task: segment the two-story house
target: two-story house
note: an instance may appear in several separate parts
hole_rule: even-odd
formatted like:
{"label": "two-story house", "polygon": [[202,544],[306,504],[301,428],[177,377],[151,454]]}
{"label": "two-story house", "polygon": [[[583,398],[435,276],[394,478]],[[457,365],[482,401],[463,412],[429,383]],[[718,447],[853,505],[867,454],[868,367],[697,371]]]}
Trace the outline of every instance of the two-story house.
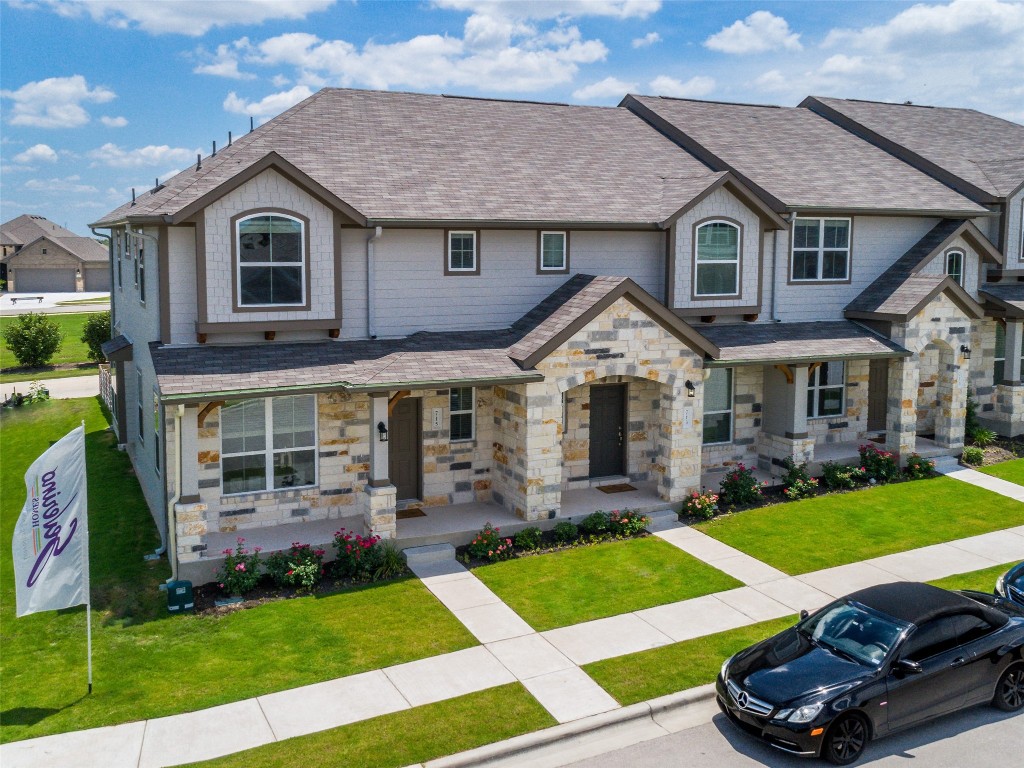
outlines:
{"label": "two-story house", "polygon": [[[484,523],[542,522],[599,508],[673,504],[714,478],[708,473],[744,459],[770,473],[785,460],[856,459],[857,442],[873,437],[907,457],[913,449],[955,453],[962,441],[969,343],[983,312],[973,285],[943,275],[899,285],[885,296],[901,305],[848,309],[861,296],[879,294],[888,269],[938,239],[963,250],[963,274],[980,274],[982,262],[1003,267],[1003,255],[977,226],[994,212],[807,109],[781,110],[630,97],[618,109],[410,94],[326,89],[96,223],[112,232],[114,339],[107,348],[115,370],[115,420],[180,576],[206,581],[238,533],[271,550],[295,541],[326,542],[340,525],[411,543],[464,540]],[[632,490],[606,497],[609,484]],[[826,165],[812,147],[829,147]],[[935,377],[923,399],[919,382]]]}

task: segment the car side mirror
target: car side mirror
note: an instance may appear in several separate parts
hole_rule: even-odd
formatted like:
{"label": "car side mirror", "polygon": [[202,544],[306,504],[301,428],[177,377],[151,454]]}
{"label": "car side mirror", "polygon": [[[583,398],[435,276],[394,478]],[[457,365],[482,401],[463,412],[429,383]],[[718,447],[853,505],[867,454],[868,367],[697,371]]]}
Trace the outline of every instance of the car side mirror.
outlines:
{"label": "car side mirror", "polygon": [[907,659],[900,659],[896,665],[896,671],[905,674],[919,674],[923,672],[923,669],[920,663]]}
{"label": "car side mirror", "polygon": [[806,609],[802,609],[799,614],[801,620],[808,618],[809,614],[809,613]]}

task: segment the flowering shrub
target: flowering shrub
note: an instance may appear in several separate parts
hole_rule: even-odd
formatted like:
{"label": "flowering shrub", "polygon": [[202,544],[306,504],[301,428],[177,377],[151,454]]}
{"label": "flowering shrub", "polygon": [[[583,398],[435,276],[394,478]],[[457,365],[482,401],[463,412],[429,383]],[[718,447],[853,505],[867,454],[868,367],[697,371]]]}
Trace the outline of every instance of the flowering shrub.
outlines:
{"label": "flowering shrub", "polygon": [[822,480],[826,488],[830,490],[846,490],[855,488],[859,484],[866,482],[867,474],[865,467],[851,467],[828,461],[822,467]]}
{"label": "flowering shrub", "polygon": [[260,577],[260,560],[259,553],[262,549],[257,547],[251,552],[243,546],[246,539],[238,536],[235,550],[227,549],[223,551],[225,562],[218,579],[220,588],[233,596],[241,596],[255,588]]}
{"label": "flowering shrub", "polygon": [[626,510],[621,511],[612,511],[608,517],[608,529],[613,536],[620,537],[628,537],[635,536],[641,533],[650,522],[650,518],[644,516],[634,511]]}
{"label": "flowering shrub", "polygon": [[784,495],[791,500],[795,500],[814,496],[819,482],[811,477],[807,469],[806,462],[797,464],[790,458],[786,458],[783,462],[786,472],[782,479],[784,490]]}
{"label": "flowering shrub", "polygon": [[724,504],[735,506],[747,504],[753,504],[761,500],[763,496],[763,488],[768,482],[760,482],[754,477],[753,470],[741,463],[734,469],[726,474],[720,484],[720,492],[719,497]]}
{"label": "flowering shrub", "polygon": [[878,450],[873,444],[866,444],[859,447],[860,462],[866,473],[868,479],[883,483],[889,482],[896,479],[900,476],[900,471],[895,457],[891,452]]}
{"label": "flowering shrub", "polygon": [[579,530],[577,526],[570,521],[566,520],[558,523],[554,526],[553,532],[555,540],[558,544],[567,544],[571,543],[577,539],[579,534]]}
{"label": "flowering shrub", "polygon": [[608,514],[602,511],[595,511],[582,520],[579,524],[579,530],[581,535],[592,537],[598,537],[602,536],[608,532],[610,527],[610,518]]}
{"label": "flowering shrub", "polygon": [[513,556],[513,546],[511,538],[501,538],[500,533],[500,528],[493,527],[491,523],[487,522],[484,527],[473,540],[468,547],[468,552],[473,558],[487,560],[491,562],[508,559]]}
{"label": "flowering shrub", "polygon": [[935,462],[924,458],[915,453],[908,459],[905,471],[907,476],[912,479],[921,479],[931,476],[935,466]]}
{"label": "flowering shrub", "polygon": [[368,578],[376,566],[375,550],[380,540],[377,536],[372,535],[365,537],[342,528],[335,533],[333,545],[337,554],[335,569],[339,576],[351,578]]}
{"label": "flowering shrub", "polygon": [[719,510],[718,503],[719,495],[703,489],[701,493],[693,492],[684,504],[684,510],[689,516],[706,520],[711,519]]}
{"label": "flowering shrub", "polygon": [[266,563],[266,571],[278,587],[292,586],[311,591],[319,582],[324,574],[323,557],[326,552],[322,549],[313,549],[311,545],[294,542],[288,550],[277,552],[269,556]]}
{"label": "flowering shrub", "polygon": [[539,548],[542,540],[542,533],[540,529],[536,527],[528,527],[515,534],[514,541],[515,546],[523,550],[531,551]]}

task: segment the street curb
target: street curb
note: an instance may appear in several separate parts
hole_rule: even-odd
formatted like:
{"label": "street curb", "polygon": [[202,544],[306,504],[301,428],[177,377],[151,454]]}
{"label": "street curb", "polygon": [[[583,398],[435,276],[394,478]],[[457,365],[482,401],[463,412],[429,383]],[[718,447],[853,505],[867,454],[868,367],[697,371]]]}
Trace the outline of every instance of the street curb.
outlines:
{"label": "street curb", "polygon": [[566,741],[611,730],[619,726],[646,719],[658,727],[657,716],[677,712],[690,706],[710,701],[716,696],[714,683],[682,691],[542,730],[525,734],[454,755],[429,761],[422,764],[423,768],[468,768],[479,766],[513,765],[526,759],[533,753],[562,741]]}

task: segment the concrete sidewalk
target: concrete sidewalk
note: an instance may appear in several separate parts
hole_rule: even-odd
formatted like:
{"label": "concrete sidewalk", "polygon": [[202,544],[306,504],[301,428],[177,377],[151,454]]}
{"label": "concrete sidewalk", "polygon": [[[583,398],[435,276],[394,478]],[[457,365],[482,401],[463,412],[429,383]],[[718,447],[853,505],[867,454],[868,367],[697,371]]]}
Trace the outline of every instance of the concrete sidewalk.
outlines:
{"label": "concrete sidewalk", "polygon": [[[74,292],[52,293],[16,293],[0,293],[0,315],[7,316],[25,314],[32,312],[47,314],[95,312],[110,310],[109,298],[110,292]],[[88,299],[105,298],[109,299],[106,304],[76,304],[60,306],[60,302],[78,301]],[[39,296],[43,297],[41,301],[34,300]]]}
{"label": "concrete sidewalk", "polygon": [[[95,375],[38,380],[40,384],[48,390],[52,399],[71,399],[97,396],[99,392],[99,376]],[[33,380],[17,382],[0,385],[0,399],[5,399],[15,391],[24,394],[28,392]]]}

